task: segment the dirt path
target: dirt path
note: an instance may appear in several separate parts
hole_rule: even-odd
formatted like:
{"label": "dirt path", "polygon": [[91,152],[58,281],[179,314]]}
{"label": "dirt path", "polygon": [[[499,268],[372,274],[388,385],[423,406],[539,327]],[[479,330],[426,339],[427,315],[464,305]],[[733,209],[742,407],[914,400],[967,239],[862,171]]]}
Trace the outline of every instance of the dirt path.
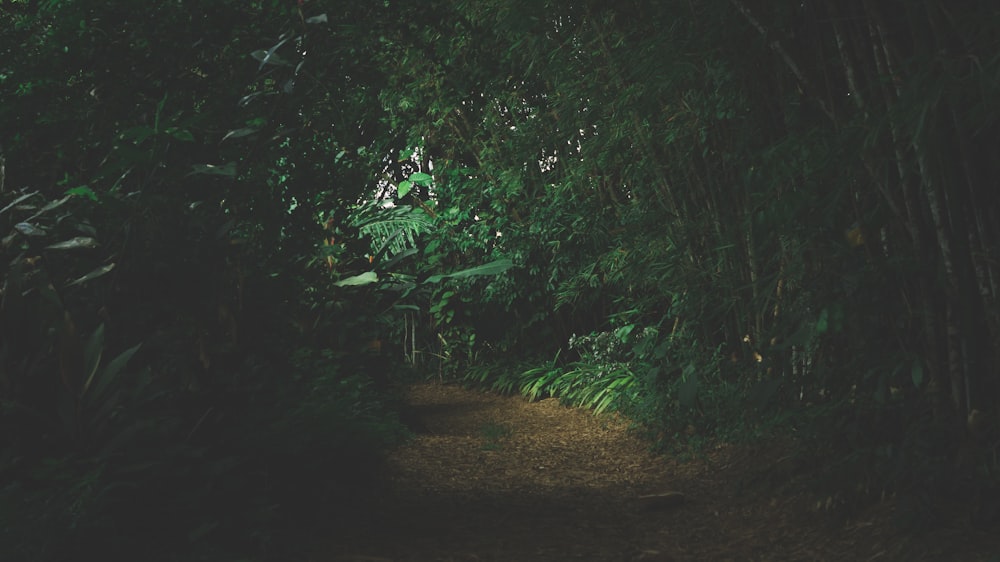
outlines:
{"label": "dirt path", "polygon": [[[962,529],[943,529],[917,538],[900,535],[887,523],[887,509],[876,510],[861,520],[835,524],[811,508],[816,499],[792,494],[771,497],[749,485],[766,476],[769,489],[789,471],[784,459],[766,451],[717,450],[701,461],[680,463],[649,454],[644,443],[628,433],[624,422],[560,406],[554,398],[530,404],[520,397],[502,397],[446,385],[420,383],[409,390],[417,438],[391,456],[392,489],[360,506],[352,520],[340,522],[314,559],[318,562],[491,561],[870,560],[990,560],[984,552],[1000,553],[997,535]],[[642,496],[679,492],[662,501]]]}

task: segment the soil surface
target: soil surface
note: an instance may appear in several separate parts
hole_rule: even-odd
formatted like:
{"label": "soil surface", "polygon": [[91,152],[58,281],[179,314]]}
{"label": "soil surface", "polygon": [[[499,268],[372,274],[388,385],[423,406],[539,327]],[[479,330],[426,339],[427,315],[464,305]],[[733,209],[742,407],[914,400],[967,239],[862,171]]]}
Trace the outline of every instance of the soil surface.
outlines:
{"label": "soil surface", "polygon": [[960,522],[915,536],[898,531],[891,522],[892,505],[882,504],[846,521],[816,507],[823,502],[812,493],[781,484],[797,470],[777,446],[756,449],[720,447],[695,460],[682,462],[649,453],[648,444],[628,431],[627,421],[561,406],[555,398],[534,402],[441,384],[420,384],[410,387],[408,396],[415,439],[391,454],[389,489],[359,504],[355,517],[337,523],[312,560],[340,562],[434,561],[439,562],[521,561],[852,560],[990,560],[1000,554],[1000,532],[974,529]]}

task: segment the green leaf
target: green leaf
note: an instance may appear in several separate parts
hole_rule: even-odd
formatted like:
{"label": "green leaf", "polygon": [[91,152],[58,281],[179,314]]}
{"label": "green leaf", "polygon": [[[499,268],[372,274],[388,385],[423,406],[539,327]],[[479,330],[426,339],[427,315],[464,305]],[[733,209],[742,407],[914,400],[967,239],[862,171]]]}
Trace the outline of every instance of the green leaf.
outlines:
{"label": "green leaf", "polygon": [[397,193],[400,198],[404,197],[411,191],[412,187],[412,182],[403,180],[398,186],[397,189]]}
{"label": "green leaf", "polygon": [[490,263],[451,273],[442,275],[431,276],[425,281],[428,283],[437,283],[448,278],[464,278],[483,275],[495,275],[504,272],[513,266],[511,259],[503,258]]}
{"label": "green leaf", "polygon": [[360,286],[374,283],[378,281],[377,273],[373,271],[369,271],[361,274],[344,279],[335,283],[336,286]]}
{"label": "green leaf", "polygon": [[97,196],[93,190],[86,186],[80,186],[68,189],[64,193],[71,196],[82,196],[96,202],[98,200]]}
{"label": "green leaf", "polygon": [[615,334],[617,339],[622,342],[626,342],[628,337],[635,327],[635,324],[629,324],[616,329]]}
{"label": "green leaf", "polygon": [[418,185],[425,186],[429,186],[432,182],[434,178],[430,175],[422,172],[418,172],[411,174],[409,180],[414,183]]}

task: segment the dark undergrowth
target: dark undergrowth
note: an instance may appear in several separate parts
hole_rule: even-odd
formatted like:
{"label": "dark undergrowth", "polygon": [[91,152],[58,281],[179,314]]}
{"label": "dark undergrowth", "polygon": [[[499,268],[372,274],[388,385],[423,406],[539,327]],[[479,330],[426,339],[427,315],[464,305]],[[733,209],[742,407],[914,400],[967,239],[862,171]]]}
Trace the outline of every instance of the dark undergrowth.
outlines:
{"label": "dark undergrowth", "polygon": [[0,463],[3,485],[0,491],[0,558],[7,561],[120,560],[283,560],[295,555],[295,545],[326,520],[350,509],[382,482],[383,452],[407,434],[395,415],[391,393],[373,383],[364,357],[348,372],[327,353],[301,348],[290,365],[261,365],[248,358],[240,370],[216,374],[239,382],[214,393],[171,392],[144,367],[126,371],[120,378],[123,392],[105,429],[86,444],[58,432],[60,420],[33,415],[23,403],[4,403],[2,422],[22,429],[17,444],[5,447]]}

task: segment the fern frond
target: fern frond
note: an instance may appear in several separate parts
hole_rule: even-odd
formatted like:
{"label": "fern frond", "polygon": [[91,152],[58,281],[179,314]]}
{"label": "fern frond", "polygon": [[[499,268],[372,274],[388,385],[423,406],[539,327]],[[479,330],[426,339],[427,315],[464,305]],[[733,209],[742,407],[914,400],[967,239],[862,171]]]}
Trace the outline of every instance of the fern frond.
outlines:
{"label": "fern frond", "polygon": [[365,207],[357,211],[351,221],[352,226],[358,228],[359,233],[370,238],[376,254],[384,252],[387,257],[391,257],[416,246],[416,241],[419,235],[431,231],[434,226],[430,218],[421,210],[405,205],[388,208],[375,206]]}

